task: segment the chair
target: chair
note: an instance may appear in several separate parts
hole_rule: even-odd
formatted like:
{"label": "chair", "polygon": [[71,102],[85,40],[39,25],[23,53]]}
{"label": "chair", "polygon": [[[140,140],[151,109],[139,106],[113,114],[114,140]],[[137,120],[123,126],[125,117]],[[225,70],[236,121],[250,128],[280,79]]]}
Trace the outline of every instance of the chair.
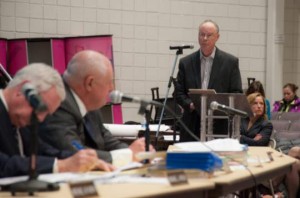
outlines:
{"label": "chair", "polygon": [[273,132],[276,131],[276,132],[285,130],[289,130],[291,123],[291,121],[289,120],[271,120],[271,122],[273,126]]}
{"label": "chair", "polygon": [[[152,100],[157,101],[159,98],[159,87],[153,87],[152,89],[151,87],[152,99]],[[151,118],[152,116],[152,114],[154,105],[151,105],[150,108],[150,112]],[[155,114],[154,117],[154,118],[152,118],[152,122],[153,121],[156,116]],[[156,112],[155,113],[156,115]]]}
{"label": "chair", "polygon": [[299,131],[300,134],[300,122],[296,121],[292,121],[290,126],[289,129],[291,131]]}
{"label": "chair", "polygon": [[[169,97],[166,102],[166,106],[170,109],[176,114],[176,118],[180,118],[182,114],[180,106],[176,103],[173,97]],[[174,123],[174,116],[169,112],[165,108],[163,116],[161,123],[164,124],[169,125],[173,125]],[[155,106],[155,108],[153,108],[153,104],[152,106],[151,104],[150,111],[151,116],[153,113],[152,114],[153,109],[155,110],[154,115],[155,116],[151,119],[154,124],[158,124],[159,123],[160,115],[161,117],[162,108],[160,107]],[[155,88],[151,88],[152,96],[152,100],[162,103],[163,103],[165,99],[159,97],[159,88],[157,87],[153,87]]]}
{"label": "chair", "polygon": [[280,112],[271,112],[271,120],[278,120],[279,119],[281,114],[283,113]]}
{"label": "chair", "polygon": [[276,148],[276,140],[274,138],[270,138],[269,145],[268,146],[274,149]]}
{"label": "chair", "polygon": [[300,113],[298,112],[285,112],[281,114],[280,119],[281,120],[289,120],[291,121],[300,120]]}

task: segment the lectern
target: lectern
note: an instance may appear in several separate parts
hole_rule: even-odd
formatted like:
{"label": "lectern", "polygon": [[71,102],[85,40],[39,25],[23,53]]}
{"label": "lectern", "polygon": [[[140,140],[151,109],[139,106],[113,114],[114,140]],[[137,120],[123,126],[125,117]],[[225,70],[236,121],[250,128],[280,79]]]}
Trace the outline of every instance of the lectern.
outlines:
{"label": "lectern", "polygon": [[[229,115],[221,112],[217,112],[217,110],[211,110],[210,107],[211,102],[215,101],[220,104],[228,106],[239,110],[244,111],[250,116],[252,116],[251,110],[246,97],[244,94],[236,93],[217,93],[213,90],[207,89],[209,90],[197,89],[189,89],[189,94],[198,111],[200,114],[200,139],[202,142],[205,141],[210,140],[214,138],[238,138],[240,135],[240,121],[241,117],[237,115]],[[228,128],[226,135],[220,134],[213,134],[213,123],[214,119],[228,119]]]}

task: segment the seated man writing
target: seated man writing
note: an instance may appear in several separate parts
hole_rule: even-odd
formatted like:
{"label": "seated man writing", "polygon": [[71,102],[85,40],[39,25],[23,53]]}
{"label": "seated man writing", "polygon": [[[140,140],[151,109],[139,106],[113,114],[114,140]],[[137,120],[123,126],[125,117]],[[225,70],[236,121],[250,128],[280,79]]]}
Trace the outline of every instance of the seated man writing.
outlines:
{"label": "seated man writing", "polygon": [[130,145],[121,142],[110,133],[103,125],[99,109],[105,105],[110,92],[113,90],[113,70],[110,60],[103,55],[97,52],[89,50],[85,50],[78,53],[71,59],[63,76],[66,93],[66,98],[56,112],[47,118],[44,131],[40,134],[44,141],[59,149],[63,149],[74,150],[73,142],[75,141],[89,148],[95,149],[99,158],[112,163],[117,166],[125,165],[135,159],[135,154],[145,150],[145,139],[143,138],[136,140]]}
{"label": "seated man writing", "polygon": [[[57,109],[61,102],[65,97],[65,93],[62,80],[58,72],[53,69],[49,66],[41,63],[36,63],[25,67],[17,72],[14,78],[5,89],[0,89],[0,173],[0,177],[5,177],[23,175],[28,174],[29,167],[30,143],[30,131],[26,127],[31,124],[31,118],[32,114],[36,114],[38,121],[43,121],[47,115],[52,113]],[[44,143],[39,142],[38,146],[37,163],[37,173],[66,172],[79,172],[88,171],[96,168],[106,170],[112,170],[113,166],[97,158],[96,152],[90,149],[86,149],[76,152],[62,151],[55,149]],[[45,110],[37,112],[33,108],[29,103],[23,93],[24,87],[30,85],[36,92],[46,106]]]}

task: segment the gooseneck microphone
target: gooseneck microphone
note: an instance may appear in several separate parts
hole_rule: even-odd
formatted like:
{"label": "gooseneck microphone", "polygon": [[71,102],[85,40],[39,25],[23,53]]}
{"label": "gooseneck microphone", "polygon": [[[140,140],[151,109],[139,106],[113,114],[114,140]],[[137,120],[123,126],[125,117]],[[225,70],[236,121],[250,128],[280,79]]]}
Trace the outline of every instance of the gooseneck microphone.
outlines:
{"label": "gooseneck microphone", "polygon": [[170,46],[170,50],[174,50],[185,49],[192,49],[195,47],[193,45],[189,44],[190,45],[184,44],[183,45],[177,46]]}
{"label": "gooseneck microphone", "polygon": [[21,90],[24,95],[26,99],[34,110],[38,112],[42,112],[47,110],[47,106],[43,101],[37,90],[34,85],[33,85],[30,83],[25,83],[22,87],[22,89]]}
{"label": "gooseneck microphone", "polygon": [[247,112],[232,108],[228,106],[221,104],[217,103],[219,102],[214,101],[212,103],[211,101],[210,108],[213,110],[218,110],[224,112],[229,115],[236,115],[240,116],[244,118],[248,117],[248,116]]}
{"label": "gooseneck microphone", "polygon": [[162,104],[158,102],[155,101],[142,99],[138,97],[133,97],[124,95],[123,93],[117,90],[115,90],[111,92],[109,97],[110,97],[111,102],[113,103],[130,102],[137,103],[152,104],[158,106],[162,106]]}

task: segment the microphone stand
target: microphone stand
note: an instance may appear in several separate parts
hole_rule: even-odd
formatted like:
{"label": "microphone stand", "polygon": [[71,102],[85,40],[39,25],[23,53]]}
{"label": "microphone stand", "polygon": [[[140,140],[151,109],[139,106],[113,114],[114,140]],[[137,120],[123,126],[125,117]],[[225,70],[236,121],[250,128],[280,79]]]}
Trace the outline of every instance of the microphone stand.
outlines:
{"label": "microphone stand", "polygon": [[233,120],[234,116],[233,114],[228,114],[228,126],[229,138],[232,138],[233,130],[233,122],[234,118]]}
{"label": "microphone stand", "polygon": [[[174,61],[172,70],[171,75],[169,79],[167,91],[165,97],[163,104],[163,105],[160,117],[158,126],[157,131],[155,137],[155,148],[157,149],[158,136],[159,134],[160,127],[162,120],[166,104],[166,103],[169,93],[172,83],[173,77],[175,70],[176,65],[178,58],[179,55],[183,53],[183,48],[178,48],[178,51],[177,49],[175,59]],[[175,128],[174,130],[176,130]],[[176,131],[175,132],[176,134]]]}
{"label": "microphone stand", "polygon": [[37,132],[38,126],[38,120],[35,112],[33,112],[31,116],[31,124],[30,128],[31,132],[31,145],[30,149],[29,170],[29,179],[26,181],[18,182],[11,184],[8,186],[8,190],[11,192],[12,196],[15,196],[16,192],[27,192],[29,196],[33,196],[34,192],[41,191],[54,191],[59,189],[59,188],[58,184],[54,183],[49,183],[44,181],[40,181],[37,179],[38,175],[36,171],[37,159],[38,136]]}
{"label": "microphone stand", "polygon": [[[147,108],[147,106],[150,104],[148,103],[143,101],[140,105],[139,112],[138,112],[140,115],[144,115],[145,117],[146,122],[145,125],[145,131],[144,135],[145,139],[145,150],[147,153],[150,149],[150,130],[149,125],[151,117],[150,111]],[[147,164],[149,163],[149,159],[147,159],[143,161],[145,162],[143,163]]]}
{"label": "microphone stand", "polygon": [[[176,97],[177,93],[176,88],[177,84],[177,80],[174,78],[172,78],[172,80],[174,87],[173,99],[174,103],[174,111],[176,115],[177,111],[176,113],[177,106]],[[177,121],[176,116],[173,116],[173,144],[177,143],[176,142],[176,123]]]}

